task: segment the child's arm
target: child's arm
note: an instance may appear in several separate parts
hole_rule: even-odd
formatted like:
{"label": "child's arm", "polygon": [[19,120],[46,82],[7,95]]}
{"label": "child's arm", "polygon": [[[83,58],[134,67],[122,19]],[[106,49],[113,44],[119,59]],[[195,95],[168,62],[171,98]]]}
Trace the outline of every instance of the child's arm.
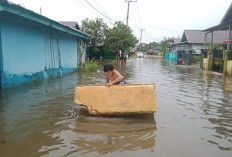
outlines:
{"label": "child's arm", "polygon": [[105,75],[106,79],[106,84],[110,83],[109,82],[109,80],[107,76],[108,75]]}

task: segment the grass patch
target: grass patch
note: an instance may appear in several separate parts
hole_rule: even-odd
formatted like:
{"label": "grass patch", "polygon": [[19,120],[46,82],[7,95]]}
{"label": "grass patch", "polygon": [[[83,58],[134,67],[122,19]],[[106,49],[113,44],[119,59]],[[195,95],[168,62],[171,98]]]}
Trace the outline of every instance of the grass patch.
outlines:
{"label": "grass patch", "polygon": [[82,71],[89,72],[97,70],[99,64],[98,63],[96,60],[93,59],[88,62],[82,67],[80,67],[81,72]]}

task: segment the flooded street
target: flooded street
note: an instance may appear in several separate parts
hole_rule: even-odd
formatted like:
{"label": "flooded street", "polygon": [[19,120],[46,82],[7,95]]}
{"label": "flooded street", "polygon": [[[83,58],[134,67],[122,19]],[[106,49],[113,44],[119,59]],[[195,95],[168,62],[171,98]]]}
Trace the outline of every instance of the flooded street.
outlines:
{"label": "flooded street", "polygon": [[156,85],[157,106],[157,112],[151,116],[103,117],[97,117],[89,115],[86,110],[74,104],[74,88],[76,85],[105,84],[105,77],[102,68],[104,62],[99,66],[99,70],[91,73],[85,73],[79,72],[66,75],[61,78],[53,78],[43,81],[31,83],[15,88],[5,90],[0,93],[0,157],[16,157],[36,156],[51,157],[66,156],[70,157],[75,156],[81,157],[82,156],[126,156],[130,157],[139,156],[151,157],[156,156],[163,157],[167,156],[178,157],[182,156],[191,157],[201,156],[208,157],[228,157],[232,155],[232,77],[226,77],[218,73],[203,71],[199,69],[199,66],[177,66],[169,63],[165,63],[162,59],[156,58],[132,58],[125,61],[110,61],[118,71],[122,73],[128,84],[153,83]]}

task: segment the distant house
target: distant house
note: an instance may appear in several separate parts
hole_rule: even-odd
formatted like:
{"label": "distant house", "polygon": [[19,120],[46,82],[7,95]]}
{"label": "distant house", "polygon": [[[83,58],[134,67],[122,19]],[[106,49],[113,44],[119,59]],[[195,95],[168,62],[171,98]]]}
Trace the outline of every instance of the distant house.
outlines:
{"label": "distant house", "polygon": [[157,45],[154,50],[154,54],[157,55],[161,54],[160,53],[161,47],[161,45]]}
{"label": "distant house", "polygon": [[155,55],[159,55],[161,47],[160,45],[157,45],[155,48],[151,49],[146,52],[148,54]]}
{"label": "distant house", "polygon": [[85,42],[90,39],[90,36],[76,29],[64,25],[17,5],[9,3],[1,0],[0,3],[0,89],[20,85],[25,82],[56,76],[75,71],[79,65],[79,64],[84,62],[85,50]]}
{"label": "distant house", "polygon": [[[199,54],[201,53],[201,49],[204,49],[205,37],[205,33],[200,30],[185,30],[179,43],[178,40],[175,44],[175,42],[169,46],[168,47],[168,52],[174,52],[183,51],[188,52],[190,51],[195,54]],[[228,31],[217,31],[213,42],[218,44],[222,44],[224,40],[228,37]],[[209,43],[211,37],[209,34],[206,39],[206,43]]]}

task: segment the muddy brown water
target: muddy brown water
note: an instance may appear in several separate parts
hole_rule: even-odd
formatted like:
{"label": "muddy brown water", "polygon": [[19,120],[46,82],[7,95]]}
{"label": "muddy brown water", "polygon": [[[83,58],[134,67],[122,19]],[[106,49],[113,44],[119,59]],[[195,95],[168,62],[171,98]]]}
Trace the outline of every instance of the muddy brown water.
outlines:
{"label": "muddy brown water", "polygon": [[[211,157],[228,157],[232,156],[232,77],[226,77],[218,73],[203,71],[199,69],[199,66],[177,66],[157,58],[150,58],[132,58],[125,61],[100,61],[100,65],[98,70],[90,73],[79,72],[66,75],[60,78],[53,78],[46,80],[32,83],[28,83],[22,86],[1,91],[0,98],[0,157],[23,157],[34,156],[53,157],[66,156],[70,157],[75,156],[129,156],[142,156],[151,157],[156,156],[163,157],[167,156],[178,157],[183,156],[194,157],[198,156]],[[114,64],[115,68],[122,73],[129,84],[148,83],[154,83],[156,86],[157,102],[157,112],[153,115],[143,116],[105,117],[89,115],[87,111],[82,107],[75,105],[74,100],[74,87],[77,85],[104,84],[105,80],[102,65],[110,62]]]}

